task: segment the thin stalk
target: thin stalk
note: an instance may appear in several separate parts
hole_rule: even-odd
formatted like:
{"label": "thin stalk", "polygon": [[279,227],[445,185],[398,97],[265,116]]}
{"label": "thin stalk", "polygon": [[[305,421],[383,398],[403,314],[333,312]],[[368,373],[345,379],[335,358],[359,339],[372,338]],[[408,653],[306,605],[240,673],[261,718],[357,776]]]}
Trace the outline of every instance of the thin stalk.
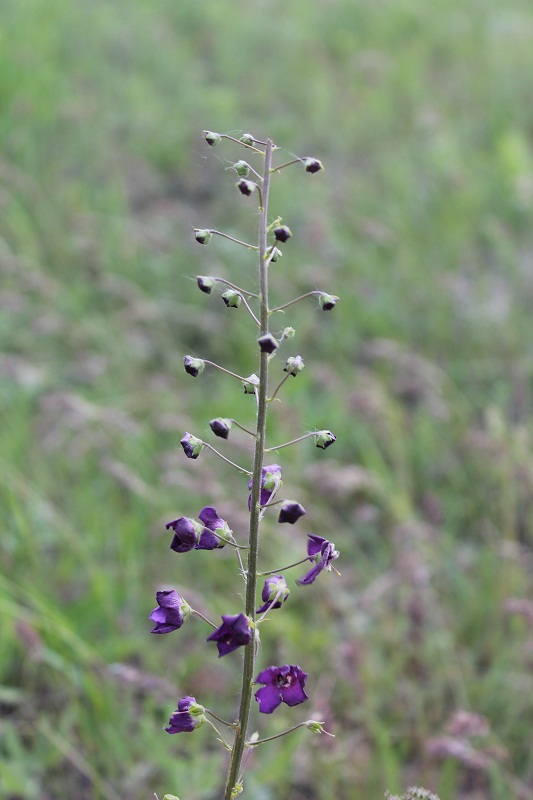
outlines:
{"label": "thin stalk", "polygon": [[[256,392],[257,400],[256,439],[253,465],[249,535],[249,548],[246,573],[245,613],[255,623],[255,616],[259,535],[261,474],[265,447],[268,382],[268,354],[260,351],[260,382]],[[254,677],[256,646],[256,631],[253,625],[251,642],[245,647],[242,678],[241,696],[237,727],[229,764],[225,790],[225,800],[231,800],[233,790],[239,781],[243,754],[245,748]],[[263,178],[262,205],[260,212],[259,250],[260,320],[260,336],[268,333],[269,314],[268,301],[268,270],[265,264],[267,241],[268,206],[273,143],[269,138],[266,144]]]}
{"label": "thin stalk", "polygon": [[284,304],[272,309],[270,313],[274,313],[282,310],[296,303],[305,298],[316,295],[323,295],[324,292],[317,290],[313,290],[302,295]]}
{"label": "thin stalk", "polygon": [[229,281],[225,279],[217,277],[213,277],[216,282],[220,282],[237,291],[243,295],[246,295],[250,297],[259,298],[258,294],[245,290]]}
{"label": "thin stalk", "polygon": [[204,446],[209,449],[213,452],[220,458],[235,468],[242,473],[249,475],[253,474],[248,470],[247,470],[233,462],[222,454],[217,450],[209,444],[207,442],[203,442]]}
{"label": "thin stalk", "polygon": [[199,617],[200,618],[208,624],[216,630],[218,626],[211,622],[211,621],[198,611],[194,609],[191,609],[192,614]]}
{"label": "thin stalk", "polygon": [[250,435],[255,438],[256,436],[255,432],[251,431],[242,425],[237,421],[231,417],[230,421],[242,430]]}
{"label": "thin stalk", "polygon": [[226,369],[215,363],[206,359],[202,359],[205,364],[212,366],[221,371],[233,377],[238,379],[243,382],[247,382],[247,379],[231,371]]}
{"label": "thin stalk", "polygon": [[267,448],[264,452],[270,452],[281,449],[304,440],[313,436],[317,434],[309,433],[290,441],[274,447]]}
{"label": "thin stalk", "polygon": [[[250,149],[255,152],[262,156],[267,155],[259,149],[245,143],[236,138],[226,134],[221,134],[221,138],[227,139],[237,143],[246,148]],[[259,141],[254,139],[255,143],[265,144]]]}
{"label": "thin stalk", "polygon": [[293,732],[302,727],[306,727],[306,722],[302,722],[284,731],[266,738],[248,742],[246,743],[246,747],[253,747],[282,737]]}
{"label": "thin stalk", "polygon": [[300,163],[304,160],[300,158],[296,158],[292,160],[281,165],[271,168],[271,173],[277,172],[284,168],[292,165],[298,163]]}
{"label": "thin stalk", "polygon": [[260,572],[257,573],[257,576],[260,577],[271,575],[291,568],[297,566],[306,562],[311,558],[307,557],[301,560],[285,566],[268,571]]}
{"label": "thin stalk", "polygon": [[290,375],[290,373],[287,373],[278,385],[269,399],[269,401],[270,401],[274,400],[279,391],[286,381]]}
{"label": "thin stalk", "polygon": [[247,310],[254,321],[257,325],[258,326],[260,326],[260,322],[250,307],[246,299],[243,295],[241,295],[242,299],[242,301],[244,304]]}
{"label": "thin stalk", "polygon": [[255,245],[252,245],[237,239],[225,233],[212,229],[207,229],[209,233],[220,236],[245,247],[248,249],[256,250],[259,248]]}

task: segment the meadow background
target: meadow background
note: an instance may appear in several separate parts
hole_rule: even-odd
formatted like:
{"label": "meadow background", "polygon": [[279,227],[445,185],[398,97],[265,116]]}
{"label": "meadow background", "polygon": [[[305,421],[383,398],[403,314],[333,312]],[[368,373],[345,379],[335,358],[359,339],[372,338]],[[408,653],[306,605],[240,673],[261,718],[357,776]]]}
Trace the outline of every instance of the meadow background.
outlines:
{"label": "meadow background", "polygon": [[[246,481],[210,456],[187,462],[178,443],[185,429],[207,437],[210,417],[251,418],[251,404],[229,380],[207,372],[195,382],[182,371],[183,353],[201,354],[246,375],[255,370],[254,334],[245,316],[198,292],[192,275],[213,273],[239,282],[256,267],[249,254],[219,239],[202,249],[193,240],[192,227],[212,226],[246,239],[256,234],[256,212],[236,191],[228,164],[243,156],[231,145],[208,149],[202,129],[270,136],[285,152],[322,158],[327,172],[312,177],[298,169],[284,170],[275,181],[271,207],[294,231],[272,287],[279,302],[316,286],[342,296],[336,310],[326,314],[300,303],[283,320],[298,329],[294,345],[308,366],[272,414],[271,443],[316,427],[332,428],[339,440],[325,454],[306,444],[281,452],[286,491],[309,508],[303,526],[265,525],[264,555],[270,565],[300,557],[306,529],[330,537],[341,551],[341,578],[323,574],[313,590],[297,589],[263,637],[265,663],[298,663],[309,672],[310,703],[262,721],[263,736],[312,716],[326,721],[336,740],[300,733],[263,747],[246,778],[246,795],[257,800],[370,800],[419,782],[447,799],[533,799],[533,558],[532,345],[533,269],[533,9],[527,0],[322,0],[199,2],[192,0],[2,0],[0,36],[0,515],[0,797],[4,800],[142,800],[171,791],[185,800],[212,800],[219,796],[224,761],[205,727],[190,737],[169,737],[161,730],[178,697],[189,693],[231,718],[238,689],[238,653],[218,663],[199,622],[167,637],[150,637],[148,618],[159,586],[174,586],[213,617],[228,611],[227,595],[240,590],[230,552],[169,555],[164,523],[212,502],[237,532],[246,526]],[[236,431],[224,452],[245,464],[250,446]]]}

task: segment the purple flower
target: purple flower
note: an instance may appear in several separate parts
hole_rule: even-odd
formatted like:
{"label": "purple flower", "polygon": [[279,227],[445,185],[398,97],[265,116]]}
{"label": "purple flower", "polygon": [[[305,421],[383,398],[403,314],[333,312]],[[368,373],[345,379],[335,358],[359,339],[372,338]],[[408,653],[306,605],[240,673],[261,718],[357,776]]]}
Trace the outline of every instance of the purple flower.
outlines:
{"label": "purple flower", "polygon": [[314,582],[317,576],[324,570],[331,571],[331,562],[339,557],[339,552],[335,549],[335,545],[322,537],[311,534],[308,534],[308,545],[307,550],[309,559],[315,563],[311,570],[300,579],[295,582],[300,585],[308,585]]}
{"label": "purple flower", "polygon": [[195,549],[199,549],[212,550],[218,548],[224,547],[224,543],[215,532],[217,529],[222,531],[225,537],[232,534],[225,520],[219,518],[214,507],[204,507],[199,514],[199,518],[205,527],[200,536],[198,544],[195,545]]}
{"label": "purple flower", "polygon": [[216,641],[219,654],[219,657],[226,655],[240,647],[246,645],[250,642],[252,634],[249,619],[242,613],[235,615],[222,615],[223,624],[218,628],[208,637],[207,641]]}
{"label": "purple flower", "polygon": [[215,285],[215,279],[210,276],[197,276],[197,284],[199,289],[203,292],[210,295]]}
{"label": "purple flower", "polygon": [[326,449],[336,441],[336,437],[331,431],[325,430],[316,432],[314,435],[315,439],[315,446],[324,450]]}
{"label": "purple flower", "polygon": [[[261,479],[260,505],[263,506],[267,504],[272,496],[281,487],[282,483],[281,477],[282,469],[279,465],[275,464],[273,465],[262,467]],[[251,492],[252,486],[252,479],[249,480],[248,488]],[[248,504],[249,510],[251,510],[251,493],[250,494]]]}
{"label": "purple flower", "polygon": [[186,619],[190,616],[192,609],[184,599],[173,590],[165,590],[156,592],[156,599],[158,606],[151,613],[149,618],[156,623],[155,627],[150,632],[154,634],[164,634],[169,633],[180,628]]}
{"label": "purple flower", "polygon": [[303,162],[305,166],[305,170],[312,174],[324,170],[323,163],[319,160],[314,158],[308,157],[303,159]]}
{"label": "purple flower", "polygon": [[201,440],[187,432],[180,441],[187,458],[197,459],[205,444]]}
{"label": "purple flower", "polygon": [[302,516],[306,514],[306,511],[301,504],[294,501],[290,501],[286,500],[282,505],[279,513],[278,520],[279,523],[288,523],[293,524]]}
{"label": "purple flower", "polygon": [[271,354],[279,347],[279,343],[272,334],[268,333],[258,338],[258,343],[260,347],[261,352],[265,352]]}
{"label": "purple flower", "polygon": [[232,425],[232,420],[225,418],[217,418],[210,420],[209,425],[213,433],[217,436],[224,439],[228,439],[230,430]]}
{"label": "purple flower", "polygon": [[186,372],[192,376],[196,377],[204,371],[205,365],[204,360],[190,356],[189,354],[184,357],[184,367]]}
{"label": "purple flower", "polygon": [[287,225],[282,225],[277,227],[273,231],[276,240],[281,242],[285,242],[293,235]]}
{"label": "purple flower", "polygon": [[266,714],[270,714],[283,702],[290,706],[298,705],[308,699],[304,689],[305,684],[308,674],[302,671],[298,665],[285,665],[280,667],[271,666],[262,671],[255,679],[255,683],[266,684],[255,693],[255,697],[259,704],[259,711]]}
{"label": "purple flower", "polygon": [[195,698],[191,696],[186,696],[178,701],[177,710],[170,716],[169,725],[164,729],[170,734],[174,734],[182,732],[191,732],[205,722],[205,708],[196,702]]}
{"label": "purple flower", "polygon": [[[290,592],[285,579],[282,575],[273,575],[266,579],[262,592],[263,605],[255,612],[259,614],[265,612],[270,608],[276,609],[281,607],[288,597]],[[278,597],[275,603],[272,602]]]}
{"label": "purple flower", "polygon": [[190,518],[183,517],[174,520],[166,524],[166,529],[173,529],[174,535],[170,547],[174,551],[180,553],[187,552],[193,549],[197,545],[199,536],[204,527]]}
{"label": "purple flower", "polygon": [[325,311],[333,309],[337,303],[340,297],[325,293],[321,293],[318,297],[320,308]]}
{"label": "purple flower", "polygon": [[246,196],[250,196],[257,187],[257,185],[255,182],[243,179],[237,183],[237,187],[242,194]]}

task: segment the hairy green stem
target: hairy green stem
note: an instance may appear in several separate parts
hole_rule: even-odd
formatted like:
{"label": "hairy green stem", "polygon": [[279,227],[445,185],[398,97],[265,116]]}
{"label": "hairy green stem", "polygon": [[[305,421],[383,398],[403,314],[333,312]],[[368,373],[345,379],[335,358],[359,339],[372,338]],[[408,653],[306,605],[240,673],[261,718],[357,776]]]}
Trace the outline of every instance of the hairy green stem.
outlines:
{"label": "hairy green stem", "polygon": [[[245,613],[255,623],[255,612],[257,579],[261,475],[265,446],[268,382],[268,353],[260,352],[260,380],[257,392],[257,406],[256,439],[252,478],[251,503],[249,535],[249,548],[246,572],[246,586]],[[252,695],[256,648],[256,631],[254,627],[250,643],[245,647],[242,680],[241,696],[237,730],[234,739],[228,770],[224,799],[231,800],[234,788],[240,779],[241,765],[245,746]],[[268,268],[265,263],[267,244],[268,205],[273,144],[270,138],[266,143],[260,216],[259,248],[260,320],[260,336],[268,333],[269,319],[268,296]]]}

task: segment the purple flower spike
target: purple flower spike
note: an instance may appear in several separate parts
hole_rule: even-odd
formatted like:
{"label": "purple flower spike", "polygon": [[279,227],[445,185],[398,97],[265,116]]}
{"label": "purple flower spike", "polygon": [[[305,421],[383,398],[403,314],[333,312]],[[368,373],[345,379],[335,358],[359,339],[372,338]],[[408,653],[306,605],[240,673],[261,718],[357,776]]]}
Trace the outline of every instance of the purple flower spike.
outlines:
{"label": "purple flower spike", "polygon": [[150,632],[154,634],[164,634],[172,632],[180,628],[191,613],[191,608],[185,600],[173,590],[166,590],[156,592],[156,599],[158,606],[151,613],[149,618],[157,624]]}
{"label": "purple flower spike", "polygon": [[[272,496],[282,485],[281,474],[282,476],[282,469],[279,465],[275,464],[273,465],[262,467],[261,480],[260,505],[263,506],[267,504]],[[248,484],[248,488],[251,492],[252,486],[252,480],[251,478]],[[251,510],[251,493],[250,494],[248,504],[249,510]]]}
{"label": "purple flower spike", "polygon": [[199,549],[212,550],[218,548],[224,547],[224,543],[220,539],[215,533],[217,529],[221,530],[223,536],[228,537],[231,532],[225,520],[219,518],[214,507],[204,507],[199,514],[199,518],[205,527],[200,535],[199,542],[195,545],[195,549]]}
{"label": "purple flower spike", "polygon": [[166,529],[173,529],[174,535],[170,547],[174,551],[180,553],[191,551],[197,545],[199,536],[203,528],[192,519],[184,517],[172,521],[166,524]]}
{"label": "purple flower spike", "polygon": [[[259,614],[266,612],[268,608],[276,609],[281,607],[288,597],[290,592],[285,579],[282,575],[273,575],[266,579],[262,593],[262,599],[264,604],[255,612]],[[279,595],[278,600],[272,605],[273,602],[277,595]]]}
{"label": "purple flower spike", "polygon": [[285,501],[281,507],[278,519],[278,523],[287,523],[294,524],[302,516],[306,514],[306,511],[301,504],[294,501]]}
{"label": "purple flower spike", "polygon": [[315,563],[311,570],[300,579],[295,582],[300,585],[308,585],[314,582],[317,576],[324,570],[331,571],[331,562],[339,557],[339,552],[335,549],[335,545],[322,537],[311,534],[308,534],[308,545],[307,550],[309,559]]}
{"label": "purple flower spike", "polygon": [[195,698],[191,696],[186,696],[178,701],[177,710],[170,716],[169,725],[164,729],[170,734],[174,734],[182,732],[191,732],[205,722],[205,708],[196,702]]}
{"label": "purple flower spike", "polygon": [[302,671],[298,665],[285,665],[280,667],[271,666],[262,671],[255,680],[256,683],[266,684],[255,693],[255,697],[259,704],[259,711],[266,714],[270,714],[283,702],[289,706],[295,706],[309,699],[304,690],[305,684],[308,674]]}
{"label": "purple flower spike", "polygon": [[201,440],[187,432],[186,432],[184,436],[180,441],[186,456],[191,459],[197,459],[205,444]]}
{"label": "purple flower spike", "polygon": [[247,645],[251,639],[252,633],[249,620],[243,613],[236,615],[222,615],[223,624],[218,628],[208,637],[207,641],[216,641],[219,655],[219,658],[232,652],[241,646]]}

